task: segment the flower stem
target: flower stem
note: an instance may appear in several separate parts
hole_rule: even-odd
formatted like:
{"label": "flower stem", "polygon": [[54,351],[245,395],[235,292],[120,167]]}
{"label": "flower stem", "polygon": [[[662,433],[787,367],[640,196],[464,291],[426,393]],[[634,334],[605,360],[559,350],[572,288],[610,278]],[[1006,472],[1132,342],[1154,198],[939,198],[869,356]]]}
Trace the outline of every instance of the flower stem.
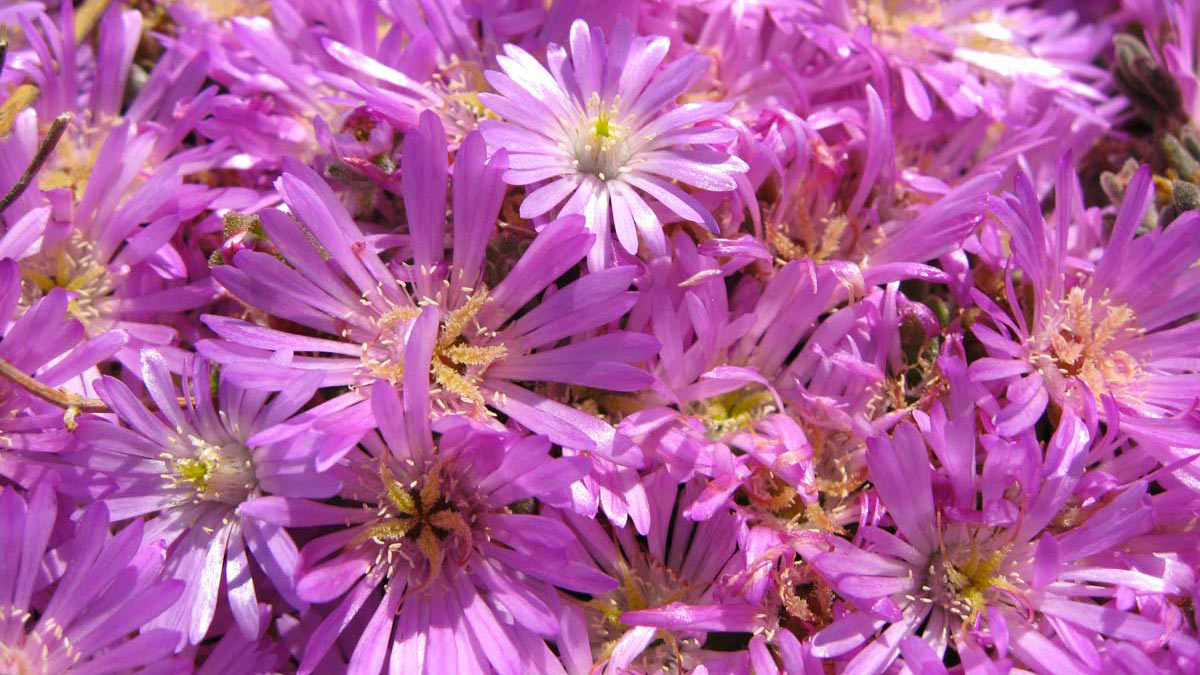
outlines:
{"label": "flower stem", "polygon": [[102,400],[80,396],[45,385],[0,357],[0,375],[16,384],[29,393],[36,397],[66,410],[64,420],[68,429],[73,430],[75,417],[81,412],[110,412],[109,407]]}
{"label": "flower stem", "polygon": [[0,200],[0,213],[4,212],[26,190],[42,167],[50,154],[57,145],[72,117],[70,113],[64,113],[54,120],[47,135],[39,146],[34,156],[18,180]]}

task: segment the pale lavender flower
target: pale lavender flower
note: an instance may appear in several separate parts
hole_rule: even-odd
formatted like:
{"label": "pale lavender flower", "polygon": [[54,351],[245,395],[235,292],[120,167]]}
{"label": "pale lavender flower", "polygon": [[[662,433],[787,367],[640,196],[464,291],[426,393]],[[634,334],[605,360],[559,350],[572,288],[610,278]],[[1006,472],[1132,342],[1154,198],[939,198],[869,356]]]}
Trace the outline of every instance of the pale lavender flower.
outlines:
{"label": "pale lavender flower", "polygon": [[213,385],[211,367],[201,359],[188,359],[184,365],[185,403],[181,404],[166,361],[154,350],[144,350],[141,357],[140,377],[160,414],[151,413],[124,383],[109,377],[95,384],[99,395],[129,427],[118,426],[98,415],[81,420],[78,431],[79,451],[66,457],[86,471],[89,495],[107,504],[116,521],[151,514],[146,535],[166,547],[165,574],[186,581],[183,600],[152,623],[178,631],[180,642],[198,643],[206,637],[220,598],[225,597],[238,627],[249,639],[259,636],[261,617],[251,558],[278,594],[297,608],[305,606],[291,588],[298,552],[289,535],[279,527],[239,512],[239,506],[259,495],[277,491],[323,497],[333,495],[339,487],[335,478],[312,472],[313,438],[276,443],[258,443],[254,436],[290,419],[316,391],[316,377],[297,379],[285,392],[272,397],[269,392],[244,390],[223,377]]}
{"label": "pale lavender flower", "polygon": [[700,102],[675,105],[675,101],[705,72],[707,58],[691,53],[660,68],[670,44],[664,37],[635,37],[628,21],[619,23],[608,46],[603,32],[579,20],[572,25],[569,49],[552,44],[546,57],[549,69],[524,50],[509,44],[497,59],[502,72],[488,71],[485,76],[499,94],[480,94],[480,100],[504,119],[479,125],[490,147],[508,151],[509,167],[503,179],[512,185],[537,185],[519,206],[523,218],[541,217],[565,201],[558,214],[582,213],[596,238],[587,260],[593,272],[612,265],[610,221],[623,251],[637,253],[640,238],[653,257],[669,254],[660,216],[643,195],[661,207],[664,214],[699,223],[716,233],[714,216],[693,196],[672,183],[677,181],[701,190],[727,192],[737,188],[736,177],[748,168],[742,160],[719,148],[736,138],[736,131],[712,123],[731,107],[732,103]]}
{"label": "pale lavender flower", "polygon": [[1060,106],[1072,108],[1082,118],[1095,118],[1089,107],[1108,98],[1102,91],[1108,74],[1089,62],[1107,46],[1110,28],[1102,23],[1080,23],[1075,12],[1052,14],[1024,3],[903,0],[898,3],[836,1],[827,3],[805,1],[799,3],[808,17],[799,27],[827,48],[845,53],[871,49],[883,63],[870,64],[873,69],[885,63],[890,70],[884,92],[904,99],[908,111],[922,121],[940,120],[939,110],[946,110],[951,118],[965,119],[981,112],[992,118],[1001,117],[1010,100],[1010,91],[1034,88],[1052,93]]}
{"label": "pale lavender flower", "polygon": [[162,559],[161,548],[151,543],[143,545],[143,522],[134,521],[115,535],[109,533],[108,509],[100,502],[86,508],[75,523],[68,523],[69,541],[60,544],[55,535],[58,507],[52,486],[43,481],[25,499],[12,487],[0,490],[0,626],[0,670],[6,673],[54,673],[62,675],[92,673],[153,673],[172,674],[190,672],[188,663],[170,658],[178,636],[171,630],[143,627],[178,601],[183,585],[179,580],[159,581]]}

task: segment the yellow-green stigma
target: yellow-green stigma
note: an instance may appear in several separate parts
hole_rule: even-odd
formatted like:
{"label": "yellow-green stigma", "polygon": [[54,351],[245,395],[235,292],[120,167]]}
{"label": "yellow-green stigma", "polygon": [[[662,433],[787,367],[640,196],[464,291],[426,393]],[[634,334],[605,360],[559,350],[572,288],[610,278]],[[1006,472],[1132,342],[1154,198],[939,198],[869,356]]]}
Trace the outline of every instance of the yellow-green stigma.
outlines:
{"label": "yellow-green stigma", "polygon": [[189,492],[191,500],[197,502],[219,502],[234,505],[244,502],[257,485],[249,451],[239,443],[217,445],[192,436],[189,440],[195,452],[193,456],[180,457],[164,454],[168,469],[164,476],[169,487]]}
{"label": "yellow-green stigma", "polygon": [[707,400],[701,403],[697,412],[706,427],[706,434],[710,439],[718,440],[730,433],[750,428],[756,422],[775,410],[774,398],[769,391],[752,385]]}
{"label": "yellow-green stigma", "polygon": [[592,174],[601,180],[609,180],[617,177],[631,158],[631,149],[627,141],[630,134],[629,128],[619,122],[619,100],[614,100],[607,105],[600,101],[599,96],[594,94],[587,107],[587,114],[581,121],[574,144],[575,167],[581,172]]}
{"label": "yellow-green stigma", "polygon": [[610,127],[610,123],[607,117],[602,115],[593,122],[593,136],[607,138],[612,136],[613,131]]}
{"label": "yellow-green stigma", "polygon": [[1001,590],[1019,594],[1019,590],[1012,581],[1020,581],[1019,577],[1002,573],[1001,569],[1012,549],[1012,544],[1006,544],[986,555],[981,554],[977,543],[972,539],[969,555],[965,561],[956,563],[945,551],[936,552],[930,560],[928,582],[921,590],[928,594],[924,600],[939,604],[947,611],[961,618],[966,626],[971,626],[985,609],[993,591]]}

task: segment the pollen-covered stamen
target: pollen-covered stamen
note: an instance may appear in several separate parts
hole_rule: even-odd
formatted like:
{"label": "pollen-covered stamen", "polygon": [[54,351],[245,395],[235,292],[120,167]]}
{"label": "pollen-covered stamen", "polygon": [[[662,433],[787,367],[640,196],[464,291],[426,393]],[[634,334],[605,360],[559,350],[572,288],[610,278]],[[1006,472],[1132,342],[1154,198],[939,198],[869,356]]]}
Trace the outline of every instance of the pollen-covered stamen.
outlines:
{"label": "pollen-covered stamen", "polygon": [[234,442],[218,445],[196,437],[189,437],[188,440],[194,452],[192,456],[163,455],[169,470],[163,476],[170,488],[187,490],[194,501],[211,501],[234,505],[244,502],[257,486],[252,460],[249,450],[239,443]]}
{"label": "pollen-covered stamen", "polygon": [[476,129],[483,119],[494,119],[498,117],[484,106],[479,99],[478,93],[490,90],[479,63],[459,60],[457,56],[451,55],[449,64],[432,73],[429,84],[433,89],[442,95],[441,118],[449,123],[447,131],[453,144],[458,145],[465,136]]}
{"label": "pollen-covered stamen", "polygon": [[[447,313],[442,320],[430,367],[433,383],[443,391],[460,400],[482,408],[485,402],[480,386],[482,375],[489,365],[508,356],[508,348],[502,344],[473,344],[468,337],[490,339],[495,335],[479,328],[474,319],[490,298],[486,289],[479,289],[470,295],[462,305]],[[404,373],[403,353],[411,323],[422,311],[415,307],[395,307],[375,321],[377,332],[375,339],[362,343],[361,356],[364,368],[372,375],[398,385]]]}
{"label": "pollen-covered stamen", "polygon": [[1132,307],[1090,298],[1083,288],[1077,287],[1070,290],[1065,300],[1057,306],[1058,316],[1052,319],[1046,352],[1040,355],[1063,377],[1074,378],[1084,383],[1097,398],[1109,392],[1121,390],[1141,377],[1141,365],[1135,358],[1120,348],[1123,342],[1140,334]]}
{"label": "pollen-covered stamen", "polygon": [[76,230],[66,240],[51,248],[42,251],[22,261],[22,272],[24,279],[22,287],[22,306],[29,307],[53,288],[61,288],[73,294],[69,306],[70,313],[88,328],[90,335],[107,329],[106,322],[101,321],[105,314],[107,301],[115,287],[107,267],[95,258],[93,244]]}
{"label": "pollen-covered stamen", "polygon": [[217,22],[242,17],[262,16],[270,12],[270,3],[265,0],[186,0],[183,4],[203,14],[211,21]]}
{"label": "pollen-covered stamen", "polygon": [[405,336],[411,322],[420,316],[421,310],[415,307],[397,306],[390,309],[373,322],[377,331],[373,339],[362,343],[360,359],[366,371],[375,377],[387,380],[394,385],[400,382],[404,371],[403,352],[406,339]]}
{"label": "pollen-covered stamen", "polygon": [[368,526],[357,542],[361,544],[368,540],[397,551],[411,561],[416,553],[428,563],[428,573],[423,582],[414,592],[424,590],[438,578],[447,555],[458,565],[465,564],[473,548],[473,505],[456,480],[445,475],[444,464],[438,463],[419,481],[402,482],[394,476],[385,459],[380,466],[380,478],[384,487],[376,522]]}
{"label": "pollen-covered stamen", "polygon": [[936,25],[942,22],[941,8],[938,3],[919,0],[859,0],[857,9],[860,19],[864,21],[878,33],[885,36],[901,36],[909,31],[909,27],[923,25]]}
{"label": "pollen-covered stamen", "polygon": [[915,58],[925,57],[929,51],[928,41],[920,39],[913,28],[932,27],[943,27],[942,34],[956,40],[961,46],[980,51],[998,54],[1025,55],[1030,53],[1029,49],[1021,46],[1017,40],[1005,37],[1009,29],[1000,18],[986,8],[967,15],[952,18],[944,13],[942,3],[929,0],[859,0],[857,10],[860,20],[870,26],[875,37],[891,51],[910,54]]}
{"label": "pollen-covered stamen", "polygon": [[780,513],[792,506],[797,494],[796,490],[781,480],[770,471],[762,466],[756,466],[750,476],[744,483],[742,490],[751,505],[772,513]]}
{"label": "pollen-covered stamen", "polygon": [[598,94],[593,94],[587,105],[586,112],[575,135],[572,150],[578,171],[596,175],[601,181],[615,178],[631,159],[633,149],[630,142],[630,126],[622,123],[619,97],[606,105],[600,99]]}
{"label": "pollen-covered stamen", "polygon": [[464,304],[451,312],[444,317],[434,353],[431,371],[438,386],[462,400],[480,407],[484,406],[484,398],[480,388],[480,381],[484,370],[494,362],[504,359],[509,353],[504,344],[476,345],[469,343],[465,334],[475,321],[475,317],[489,299],[486,289],[479,289],[469,296]]}

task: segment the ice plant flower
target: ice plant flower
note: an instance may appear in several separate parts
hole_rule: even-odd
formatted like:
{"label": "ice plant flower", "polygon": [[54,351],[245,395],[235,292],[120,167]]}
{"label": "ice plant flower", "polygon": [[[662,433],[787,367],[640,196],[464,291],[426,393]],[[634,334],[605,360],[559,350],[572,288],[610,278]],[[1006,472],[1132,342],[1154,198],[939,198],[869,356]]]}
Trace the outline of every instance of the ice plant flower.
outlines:
{"label": "ice plant flower", "polygon": [[[372,421],[361,427],[348,420],[340,431],[355,438],[376,425],[335,470],[344,485],[341,497],[364,508],[328,505],[290,497],[264,497],[242,509],[288,526],[337,526],[334,531],[310,541],[303,550],[297,588],[302,598],[312,603],[339,602],[309,639],[298,672],[311,673],[359,613],[367,622],[355,639],[348,670],[376,674],[390,658],[391,672],[477,672],[520,673],[553,658],[542,638],[559,633],[559,622],[545,599],[555,585],[581,593],[603,593],[616,583],[590,566],[566,562],[565,548],[574,540],[567,528],[547,517],[519,511],[516,504],[534,499],[559,506],[569,501],[569,486],[587,473],[589,461],[582,457],[550,458],[547,439],[490,430],[462,416],[445,416],[431,426],[428,369],[434,352],[439,318],[436,308],[426,307],[409,340],[403,398],[389,385],[371,388]],[[366,601],[384,592],[377,605]]]}
{"label": "ice plant flower", "polygon": [[[582,666],[591,663],[609,673],[640,672],[689,672],[717,654],[704,649],[708,631],[749,632],[754,629],[756,607],[736,597],[727,603],[718,602],[717,594],[724,578],[745,570],[745,556],[738,543],[739,520],[726,510],[699,522],[681,516],[703,489],[700,480],[681,486],[663,469],[642,478],[654,517],[648,535],[640,538],[630,527],[615,527],[598,519],[583,518],[569,511],[557,510],[552,514],[570,528],[578,542],[573,548],[570,561],[583,561],[619,581],[619,587],[566,606],[564,623],[574,628],[565,632],[558,648],[570,672],[597,672]],[[661,618],[685,603],[704,606],[681,630],[657,630]]]}
{"label": "ice plant flower", "polygon": [[[813,653],[822,658],[848,657],[847,672],[882,673],[900,656],[910,668],[927,659],[940,662],[952,648],[965,663],[997,658],[1040,672],[1084,671],[1109,644],[1148,642],[1160,638],[1162,628],[1114,599],[1122,586],[1144,593],[1173,592],[1174,588],[1151,575],[1129,572],[1110,554],[1152,527],[1145,482],[1129,486],[1103,501],[1092,501],[1086,516],[1064,517],[1068,501],[1079,482],[1091,439],[1083,423],[1067,411],[1046,450],[1044,464],[1026,463],[1036,474],[1019,499],[1020,518],[1012,514],[954,512],[938,502],[934,480],[966,481],[970,506],[1013,487],[1011,472],[986,470],[976,479],[973,464],[959,464],[949,477],[935,476],[922,434],[908,421],[897,426],[893,437],[880,436],[870,440],[867,459],[872,479],[895,531],[874,524],[860,529],[861,545],[831,536],[826,544],[803,544],[798,550],[854,609],[814,636]],[[1002,447],[990,461],[1017,467],[1023,454],[1015,447]]]}
{"label": "ice plant flower", "polygon": [[708,68],[708,58],[690,53],[659,69],[671,44],[666,37],[635,36],[629,22],[618,23],[609,46],[602,31],[579,19],[571,26],[569,50],[556,44],[549,47],[546,68],[524,49],[508,44],[496,59],[502,71],[488,71],[485,75],[498,94],[480,93],[479,99],[501,117],[501,121],[484,120],[479,126],[491,148],[507,150],[510,163],[503,180],[513,185],[539,185],[528,193],[519,209],[523,218],[541,217],[566,200],[557,214],[584,213],[589,231],[597,237],[587,259],[592,272],[612,264],[610,221],[623,251],[637,253],[640,237],[653,257],[669,255],[661,217],[643,195],[674,217],[702,224],[715,234],[717,228],[713,215],[690,194],[671,182],[676,181],[701,190],[728,192],[737,188],[736,177],[748,169],[744,161],[719,148],[735,139],[736,130],[711,123],[733,106],[727,102],[674,103]]}
{"label": "ice plant flower", "polygon": [[50,547],[59,511],[51,485],[43,481],[25,498],[13,486],[0,489],[0,625],[0,672],[22,675],[39,673],[74,674],[106,672],[145,673],[178,673],[188,665],[170,658],[177,639],[173,630],[142,627],[179,600],[183,584],[177,580],[160,581],[161,551],[151,542],[144,542],[142,521],[134,521],[114,535],[109,532],[108,510],[102,502],[89,505],[69,527],[69,543]]}
{"label": "ice plant flower", "polygon": [[[975,381],[1004,384],[1006,405],[995,417],[998,430],[1011,435],[1032,427],[1042,416],[1051,400],[1084,416],[1094,408],[1102,419],[1152,447],[1162,444],[1179,448],[1200,447],[1200,422],[1193,407],[1200,396],[1200,380],[1193,368],[1200,325],[1194,318],[1199,310],[1200,240],[1193,235],[1200,213],[1186,213],[1164,229],[1136,235],[1150,202],[1152,188],[1149,167],[1141,168],[1130,183],[1110,235],[1102,236],[1099,218],[1084,213],[1070,159],[1063,159],[1056,193],[1059,206],[1051,223],[1045,222],[1028,179],[1018,174],[1015,193],[996,205],[995,214],[1011,238],[1012,266],[1023,274],[1023,295],[1010,279],[1003,294],[1008,310],[978,289],[972,294],[991,321],[971,328],[990,354],[971,363],[970,372]],[[1072,239],[1102,246],[1093,264],[1077,264]],[[1160,457],[1166,464],[1183,457],[1179,450]],[[1194,482],[1197,469],[1187,465],[1181,469]]]}
{"label": "ice plant flower", "polygon": [[312,444],[298,441],[267,444],[255,443],[254,435],[288,420],[316,391],[316,377],[298,380],[285,392],[271,397],[269,392],[244,390],[223,377],[214,382],[211,367],[201,359],[190,359],[184,365],[184,398],[180,401],[165,359],[155,350],[142,351],[140,376],[159,414],[150,413],[125,384],[109,376],[96,384],[97,392],[127,426],[119,426],[97,415],[81,421],[77,433],[80,449],[66,458],[88,472],[89,494],[107,504],[115,521],[149,515],[147,535],[165,546],[165,575],[186,581],[182,601],[151,623],[178,631],[180,641],[198,643],[206,637],[220,597],[225,597],[238,627],[247,638],[256,638],[261,630],[257,588],[250,561],[265,574],[275,592],[296,607],[304,607],[291,588],[298,552],[289,535],[277,526],[239,512],[240,505],[266,492],[281,490],[321,497],[332,495],[339,486],[331,476],[311,472]]}
{"label": "ice plant flower", "polygon": [[[481,135],[469,135],[457,153],[453,171],[453,249],[446,255],[446,145],[439,119],[432,112],[423,115],[421,128],[406,136],[402,161],[402,186],[412,257],[411,267],[393,257],[389,265],[350,218],[326,183],[312,169],[288,161],[278,186],[297,221],[278,210],[259,213],[264,232],[288,264],[266,253],[239,251],[231,265],[213,269],[217,280],[239,298],[272,314],[318,332],[321,337],[294,335],[224,316],[205,316],[206,324],[228,341],[200,343],[200,351],[219,363],[242,384],[256,388],[279,388],[301,371],[320,371],[323,386],[351,386],[338,400],[347,405],[365,400],[366,390],[380,380],[396,387],[407,381],[404,354],[421,307],[439,309],[440,322],[430,374],[434,411],[463,413],[486,419],[493,407],[554,442],[584,451],[611,443],[612,429],[596,418],[523,387],[515,382],[553,382],[618,391],[634,391],[646,387],[653,379],[635,365],[651,358],[658,344],[651,336],[615,330],[560,346],[560,342],[617,321],[635,302],[636,294],[627,290],[638,272],[634,266],[615,267],[556,288],[553,282],[581,261],[592,241],[579,216],[566,216],[546,225],[503,279],[489,285],[485,259],[504,189],[499,177],[506,161],[502,152],[487,160]],[[318,354],[280,360],[274,356],[282,351]],[[517,313],[541,293],[544,301],[521,314]]]}

